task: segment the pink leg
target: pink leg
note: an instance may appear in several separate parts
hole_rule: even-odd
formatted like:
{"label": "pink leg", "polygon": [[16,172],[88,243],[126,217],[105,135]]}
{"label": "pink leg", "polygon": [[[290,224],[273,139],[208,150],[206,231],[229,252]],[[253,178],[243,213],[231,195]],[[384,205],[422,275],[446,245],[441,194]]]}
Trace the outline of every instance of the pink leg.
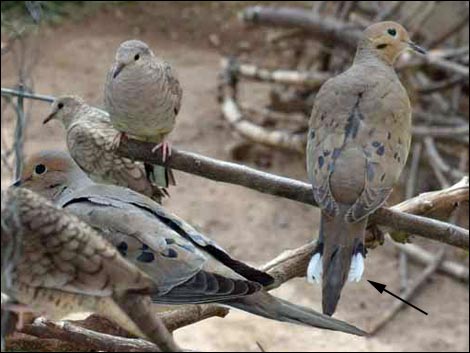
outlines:
{"label": "pink leg", "polygon": [[162,150],[162,158],[163,162],[164,162],[168,159],[166,158],[171,156],[171,143],[164,140],[162,142],[157,145],[152,149],[152,153],[154,153],[159,149],[161,148]]}

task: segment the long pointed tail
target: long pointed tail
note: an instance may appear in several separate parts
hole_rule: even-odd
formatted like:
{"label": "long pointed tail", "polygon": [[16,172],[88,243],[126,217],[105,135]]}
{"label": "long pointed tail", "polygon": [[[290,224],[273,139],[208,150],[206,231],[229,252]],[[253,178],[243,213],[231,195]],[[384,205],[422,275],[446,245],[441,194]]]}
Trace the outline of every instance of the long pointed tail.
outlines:
{"label": "long pointed tail", "polygon": [[319,282],[322,278],[322,301],[323,313],[330,316],[335,312],[341,293],[346,281],[359,281],[364,270],[364,258],[365,254],[364,243],[364,236],[367,223],[367,219],[354,223],[346,222],[342,212],[339,215],[333,218],[326,216],[322,214],[319,241],[317,248],[310,261],[307,273],[307,278],[310,282],[314,281]]}
{"label": "long pointed tail", "polygon": [[322,328],[362,336],[367,333],[354,326],[347,323],[327,316],[308,308],[302,307],[270,295],[266,292],[262,291],[247,297],[237,299],[226,302],[227,305],[257,315],[270,319],[306,326]]}

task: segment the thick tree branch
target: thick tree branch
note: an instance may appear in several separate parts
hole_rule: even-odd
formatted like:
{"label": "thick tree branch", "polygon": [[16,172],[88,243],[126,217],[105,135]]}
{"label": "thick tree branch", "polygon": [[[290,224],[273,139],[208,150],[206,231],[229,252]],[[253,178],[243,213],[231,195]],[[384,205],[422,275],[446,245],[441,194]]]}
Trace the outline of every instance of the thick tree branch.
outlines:
{"label": "thick tree branch", "polygon": [[[213,180],[239,185],[256,190],[260,192],[282,197],[316,206],[309,184],[296,180],[271,174],[238,164],[218,160],[188,152],[179,151],[173,148],[172,157],[165,163],[172,168]],[[409,233],[444,242],[464,249],[468,249],[469,234],[468,230],[450,224],[435,220],[404,213],[400,208],[381,208],[370,218],[373,222]],[[128,157],[154,164],[162,164],[160,151],[152,152],[153,144],[132,140],[123,140],[118,150],[121,154]],[[459,187],[465,184],[466,193],[468,201],[468,178],[464,178]]]}

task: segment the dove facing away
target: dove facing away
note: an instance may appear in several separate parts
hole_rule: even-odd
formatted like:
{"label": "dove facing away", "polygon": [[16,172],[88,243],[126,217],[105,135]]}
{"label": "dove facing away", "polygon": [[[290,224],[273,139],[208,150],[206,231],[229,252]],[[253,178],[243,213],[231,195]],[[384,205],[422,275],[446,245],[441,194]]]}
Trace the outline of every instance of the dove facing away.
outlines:
{"label": "dove facing away", "polygon": [[123,157],[116,153],[114,146],[114,140],[117,132],[113,127],[106,112],[88,105],[78,96],[63,96],[56,99],[51,107],[51,112],[44,121],[44,125],[52,120],[60,120],[65,127],[67,147],[74,161],[96,182],[113,184],[126,187],[152,198],[158,202],[168,193],[153,182],[151,175],[152,166]]}
{"label": "dove facing away", "polygon": [[7,289],[15,300],[24,305],[31,311],[44,313],[55,319],[59,319],[71,313],[84,312],[94,312],[110,319],[135,335],[152,340],[164,351],[179,350],[166,328],[156,315],[151,315],[149,308],[151,304],[148,294],[154,293],[157,287],[150,277],[122,257],[118,251],[91,227],[68,212],[53,205],[49,201],[33,192],[22,188],[11,188],[2,193],[1,204],[2,226],[2,249],[8,246],[16,249],[8,255],[11,262],[11,282]]}
{"label": "dove facing away", "polygon": [[410,49],[423,53],[422,49],[411,41],[407,32],[400,24],[392,22],[382,22],[370,26],[362,34],[352,66],[345,72],[325,82],[317,94],[310,119],[306,155],[308,175],[312,185],[314,197],[322,211],[319,244],[309,264],[307,278],[311,281],[322,281],[322,295],[323,313],[330,315],[334,313],[343,287],[347,279],[358,282],[363,274],[365,253],[364,237],[368,216],[386,201],[399,177],[407,159],[411,138],[411,108],[408,96],[393,68],[396,59],[404,51]]}
{"label": "dove facing away", "polygon": [[[107,240],[114,245],[126,259],[146,273],[157,284],[158,292],[151,296],[154,303],[168,305],[207,303],[211,302],[236,308],[258,315],[275,320],[345,332],[358,335],[365,335],[363,331],[349,324],[271,296],[262,288],[274,282],[272,277],[233,258],[219,246],[200,233],[183,220],[168,212],[157,203],[148,198],[129,189],[110,185],[96,184],[77,168],[72,160],[63,154],[43,154],[30,157],[25,166],[23,175],[17,184],[35,191],[52,200],[57,205],[76,215],[96,229],[100,230]],[[40,175],[36,172],[38,168],[43,171]]]}
{"label": "dove facing away", "polygon": [[[136,139],[156,143],[154,150],[161,148],[164,162],[171,153],[171,146],[166,139],[168,134],[174,129],[176,117],[180,111],[182,96],[182,89],[174,71],[168,63],[155,55],[145,42],[137,40],[129,40],[122,43],[117,50],[114,62],[107,76],[104,93],[106,110],[110,113],[111,121],[114,127],[122,133],[120,139],[124,134]],[[173,181],[171,172],[168,168],[167,175]],[[161,173],[158,169],[155,173]]]}

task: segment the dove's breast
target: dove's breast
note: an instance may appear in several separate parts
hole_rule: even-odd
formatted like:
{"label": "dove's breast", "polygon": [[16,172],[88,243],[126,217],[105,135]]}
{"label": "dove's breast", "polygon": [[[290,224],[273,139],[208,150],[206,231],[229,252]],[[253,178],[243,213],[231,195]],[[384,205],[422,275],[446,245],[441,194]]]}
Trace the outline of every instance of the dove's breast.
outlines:
{"label": "dove's breast", "polygon": [[157,66],[147,70],[143,67],[124,69],[116,79],[108,78],[107,87],[105,97],[105,103],[110,114],[111,120],[116,129],[129,134],[137,138],[156,142],[160,142],[161,138],[173,130],[175,123],[176,112],[171,90],[168,86],[168,80],[164,71]]}

